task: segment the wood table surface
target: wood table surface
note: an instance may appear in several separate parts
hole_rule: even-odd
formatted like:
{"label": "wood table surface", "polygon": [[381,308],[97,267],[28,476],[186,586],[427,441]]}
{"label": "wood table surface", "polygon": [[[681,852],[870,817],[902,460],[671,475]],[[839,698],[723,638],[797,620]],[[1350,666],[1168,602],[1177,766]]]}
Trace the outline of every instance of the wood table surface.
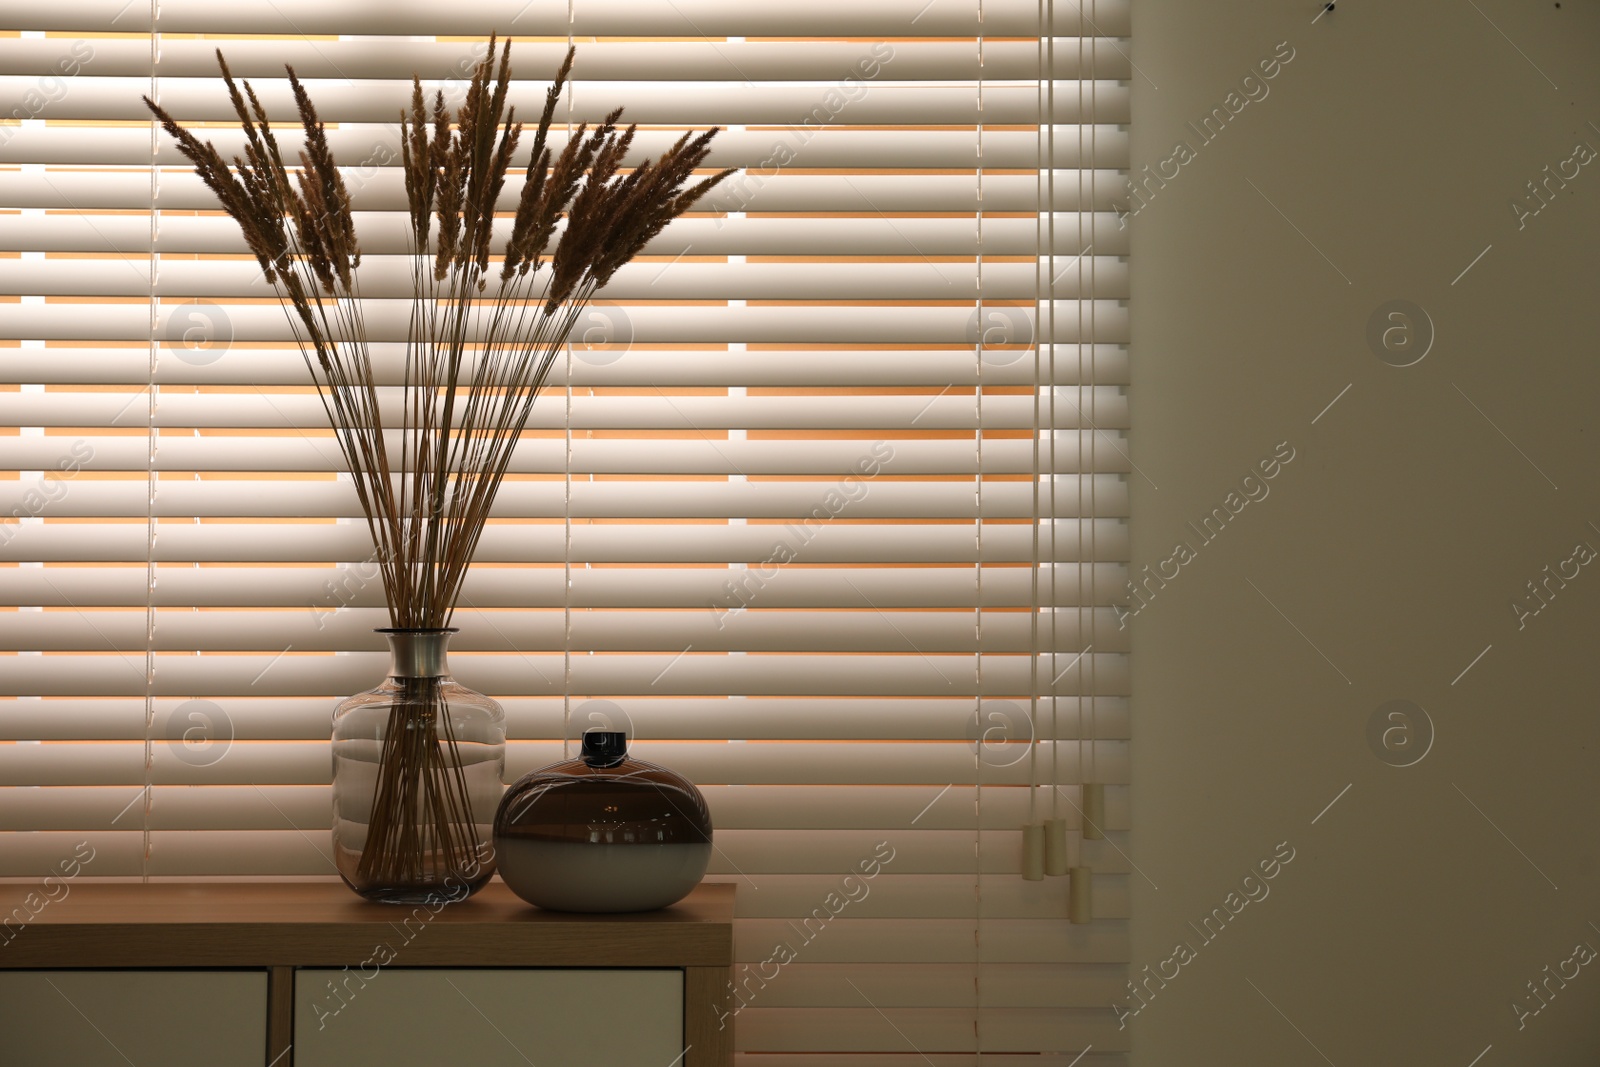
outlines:
{"label": "wood table surface", "polygon": [[[522,902],[498,879],[467,900],[449,904],[397,905],[365,901],[339,883],[71,883],[68,895],[47,903],[25,923],[6,926],[0,968],[77,967],[332,966],[359,963],[379,944],[404,941],[405,964],[420,966],[729,966],[732,961],[733,884],[702,884],[672,908],[633,914],[582,914],[545,911]],[[0,886],[0,919],[21,903],[28,886]]]}

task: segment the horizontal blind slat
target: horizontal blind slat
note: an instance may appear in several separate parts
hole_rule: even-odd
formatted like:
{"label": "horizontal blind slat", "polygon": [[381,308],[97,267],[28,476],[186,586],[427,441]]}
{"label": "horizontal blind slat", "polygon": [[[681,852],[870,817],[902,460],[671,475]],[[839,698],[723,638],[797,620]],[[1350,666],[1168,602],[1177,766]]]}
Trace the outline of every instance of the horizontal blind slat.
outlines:
{"label": "horizontal blind slat", "polygon": [[[884,607],[1023,609],[1035,602],[1029,568],[992,568],[980,584],[971,568],[924,568],[876,567],[780,569],[771,576],[719,566],[696,568],[629,567],[573,570],[570,584],[557,567],[480,567],[469,571],[463,587],[464,602],[476,609],[611,609],[704,608],[711,603],[735,604],[758,597],[763,608],[817,608],[857,606],[865,599]],[[0,605],[53,607],[256,608],[294,608],[323,613],[385,605],[375,562],[343,567],[246,567],[162,565],[152,593],[145,567],[52,567],[17,571],[0,584]],[[1130,575],[1125,565],[1108,562],[1048,564],[1042,571],[1040,605],[1063,607],[1101,603],[1122,591]]]}
{"label": "horizontal blind slat", "polygon": [[[621,267],[606,288],[607,301],[672,300],[788,300],[801,291],[814,301],[911,301],[944,300],[1030,301],[1042,287],[1057,299],[1070,300],[1089,295],[1109,299],[1128,297],[1127,266],[1117,258],[1080,256],[1075,269],[1058,274],[1054,286],[1040,279],[1036,265],[1022,263],[950,264],[933,263],[786,264],[636,263]],[[62,261],[28,264],[0,261],[0,295],[140,297],[152,292],[150,264],[120,260],[100,262]],[[254,262],[162,262],[154,289],[157,296],[169,299],[201,299],[218,302],[264,297],[270,295],[259,266]],[[368,299],[408,300],[412,283],[411,257],[363,255],[363,293]]]}
{"label": "horizontal blind slat", "polygon": [[[664,83],[688,81],[810,81],[832,83],[891,75],[894,80],[975,81],[980,75],[987,80],[1075,79],[1090,72],[1099,79],[1127,80],[1131,74],[1128,58],[1116,40],[1093,37],[1060,40],[1054,54],[1043,60],[1034,41],[986,41],[980,69],[976,42],[905,40],[881,43],[836,41],[597,41],[583,45],[573,72],[574,80]],[[231,72],[238,79],[281,79],[287,63],[301,79],[372,80],[417,77],[429,82],[455,82],[456,94],[485,49],[479,44],[364,38],[334,41],[236,39],[223,45]],[[74,69],[100,77],[149,78],[151,63],[149,44],[138,39],[0,39],[0,68],[16,75],[52,76]],[[163,40],[156,71],[164,79],[217,77],[216,42],[168,38]],[[519,80],[549,77],[563,61],[566,45],[518,40],[512,74]]]}
{"label": "horizontal blind slat", "polygon": [[[681,217],[646,245],[642,254],[652,256],[794,255],[859,256],[1028,256],[1038,252],[1071,258],[1093,247],[1103,256],[1126,256],[1129,232],[1114,213],[1058,211],[1045,216],[1043,227],[1030,218],[986,218],[980,229],[970,219],[923,216],[912,218],[798,216],[784,217]],[[200,253],[248,255],[248,249],[233,221],[218,214],[201,215],[163,214],[154,234],[146,210],[137,213],[82,215],[54,212],[42,216],[0,215],[0,250],[90,252],[129,257],[154,251],[177,254]],[[353,218],[364,249],[384,256],[410,253],[405,215],[396,211],[354,211]],[[510,234],[510,220],[499,220],[494,228],[497,244]],[[964,143],[962,163],[970,164],[976,145]],[[818,165],[841,166],[846,160],[823,160]],[[851,136],[872,137],[888,136],[875,131]],[[26,130],[6,144],[23,143]],[[146,154],[149,139],[141,130]]]}
{"label": "horizontal blind slat", "polygon": [[[936,964],[870,963],[831,964],[806,962],[803,957],[783,968],[783,980],[752,987],[745,993],[759,993],[748,1002],[753,1007],[860,1007],[864,997],[882,1008],[944,1006],[953,1008],[972,1007],[975,986],[987,1006],[1022,1008],[1045,1007],[1104,1007],[1127,994],[1123,968],[1113,964],[985,964],[982,969],[974,962]],[[754,936],[758,926],[741,922],[737,927],[736,956],[745,961],[751,952],[760,952],[755,961],[766,960],[773,946],[761,946]],[[898,876],[886,873],[873,883],[873,891]],[[939,876],[921,876],[916,881],[932,881]],[[789,876],[784,883],[800,882],[799,876]],[[812,904],[824,894],[816,893],[806,904]],[[1060,886],[1060,880],[1051,880],[1046,886]],[[1040,1067],[1031,1056],[1028,1067]],[[782,893],[787,885],[774,885]]]}
{"label": "horizontal blind slat", "polygon": [[[719,134],[706,159],[707,167],[748,167],[764,178],[781,169],[795,171],[844,167],[902,172],[926,169],[971,170],[980,141],[976,126],[886,130],[847,125],[803,125],[727,130]],[[157,145],[153,155],[147,131],[124,126],[76,125],[38,128],[6,127],[12,136],[0,140],[0,163],[70,166],[141,166],[182,167],[186,160],[170,141]],[[996,170],[1051,168],[1072,171],[1089,165],[1109,169],[1126,169],[1130,157],[1125,126],[1098,123],[1059,123],[1050,142],[1042,145],[1032,131],[984,130],[981,140],[985,165]],[[347,123],[326,133],[331,152],[360,180],[400,159],[397,127],[388,123]],[[623,164],[628,167],[658,155],[676,141],[677,133],[647,127],[640,130]],[[243,154],[245,139],[242,131],[212,126],[203,135],[227,159]],[[291,125],[275,132],[283,152],[293,159],[304,146],[304,135]],[[565,130],[551,129],[548,142],[557,154],[568,142]],[[227,50],[235,73],[234,45]]]}
{"label": "horizontal blind slat", "polygon": [[[693,306],[632,305],[627,311],[635,342],[682,343],[813,343],[962,344],[993,324],[993,315],[1022,335],[1057,343],[1125,343],[1130,339],[1126,304],[1108,300],[1060,301],[1044,306],[1037,325],[1032,307],[990,309],[990,318],[978,319],[972,306],[866,307],[845,306],[803,307],[762,306],[718,308],[715,313]],[[66,302],[37,306],[24,305],[11,312],[13,336],[49,340],[148,340],[150,308],[143,304],[74,305]],[[294,335],[280,308],[220,303],[206,317],[210,329],[224,322],[232,339],[293,342]],[[405,340],[407,301],[364,301],[370,338],[389,342]],[[197,325],[189,308],[163,303],[156,335],[173,345]],[[482,339],[476,322],[466,338],[473,343]]]}
{"label": "horizontal blind slat", "polygon": [[[938,657],[943,663],[912,655],[662,655],[575,656],[570,684],[573,694],[692,696],[863,696],[1026,699],[1033,687],[1027,656],[987,656],[982,679],[973,676],[973,655]],[[377,653],[294,657],[277,650],[253,656],[164,654],[156,658],[153,696],[187,698],[197,694],[271,696],[346,695],[368,689],[386,668],[385,657]],[[16,657],[4,681],[8,692],[42,696],[129,696],[145,690],[145,655],[140,652]],[[557,694],[566,665],[560,655],[485,656],[455,656],[457,673],[477,689],[499,693]],[[1127,662],[1122,654],[1040,656],[1041,674],[1055,680],[1042,691],[1054,696],[1128,696]],[[269,669],[281,655],[293,670]]]}
{"label": "horizontal blind slat", "polygon": [[[900,835],[911,812],[925,806],[929,787],[888,785],[790,786],[709,784],[702,788],[718,831],[870,831]],[[331,785],[213,785],[154,785],[147,800],[152,829],[258,830],[290,827],[327,833],[332,813]],[[0,829],[91,832],[130,829],[142,815],[143,785],[16,786],[0,787]],[[963,785],[916,822],[917,831],[1010,831],[1026,816],[1026,788],[985,786],[982,824],[973,818],[974,788]],[[858,911],[880,917],[972,915],[974,907],[971,882],[958,875],[895,875],[893,899]],[[985,913],[998,904],[1006,914],[1039,917],[1062,898],[1049,888],[1065,886],[1054,881],[1049,886],[1001,884],[985,887]],[[762,896],[739,902],[740,915],[778,917],[804,913],[824,894],[818,893],[798,906],[793,898]],[[1105,829],[1124,831],[1128,811],[1123,803],[1115,820],[1108,813]],[[810,886],[831,878],[833,889],[839,875],[786,875]],[[754,795],[765,802],[752,811],[745,796]],[[802,819],[789,809],[795,803],[812,815]],[[1127,793],[1127,786],[1108,786],[1108,794]],[[1123,875],[1101,872],[1111,885]],[[957,836],[944,838],[963,853]],[[1076,801],[1078,786],[1067,790]],[[825,794],[819,801],[803,794]],[[215,754],[197,751],[194,758]]]}
{"label": "horizontal blind slat", "polygon": [[[722,592],[693,610],[587,611],[566,621],[557,608],[544,612],[482,613],[463,607],[455,613],[456,624],[481,638],[471,644],[458,640],[462,651],[497,651],[534,655],[566,649],[604,653],[676,650],[690,646],[700,652],[888,653],[910,649],[926,656],[969,653],[1068,652],[1091,642],[1105,652],[1127,652],[1126,631],[1117,629],[1111,608],[1083,609],[1035,634],[1030,616],[1017,612],[993,612],[975,641],[970,613],[949,608],[925,612],[872,601],[858,594],[852,610],[787,612],[766,608],[756,592],[751,610],[738,594]],[[146,645],[157,652],[251,652],[263,648],[291,648],[303,653],[340,651],[370,643],[371,631],[389,623],[387,609],[352,609],[340,612],[191,611],[182,609],[155,613]],[[52,652],[135,646],[145,640],[147,625],[144,612],[101,612],[88,630],[78,618],[54,612],[41,616],[0,614],[0,648]]]}
{"label": "horizontal blind slat", "polygon": [[[573,122],[598,123],[620,107],[627,122],[656,124],[824,126],[1038,124],[1043,115],[1036,85],[986,84],[981,107],[972,85],[902,84],[879,80],[868,86],[859,81],[845,91],[829,87],[836,101],[819,100],[816,85],[681,83],[643,93],[626,85],[573,81],[568,88]],[[411,90],[410,79],[353,83],[328,78],[306,83],[324,121],[374,123],[393,122]],[[83,74],[74,78],[73,90],[36,112],[47,121],[146,122],[150,113],[126,80]],[[228,122],[236,117],[227,96],[216,91],[214,78],[161,78],[161,103],[179,122]],[[1054,105],[1057,122],[1127,123],[1130,95],[1124,85],[1071,83]],[[297,112],[286,78],[253,82],[268,116],[278,122],[292,121]],[[545,88],[516,81],[507,92],[508,104],[523,114],[539,115]],[[24,95],[35,88],[37,79],[0,76],[0,104],[6,115],[23,106]],[[1092,117],[1085,100],[1094,99]],[[427,85],[429,97],[439,87]]]}
{"label": "horizontal blind slat", "polygon": [[[1036,175],[985,175],[981,201],[973,174],[839,175],[788,174],[781,169],[771,176],[746,172],[717,186],[695,205],[694,211],[860,213],[878,216],[890,208],[897,213],[1035,212],[1041,209],[1044,186]],[[158,198],[154,201],[148,174],[132,171],[97,173],[68,170],[48,175],[0,172],[0,201],[19,208],[142,211],[158,207],[164,211],[219,210],[220,204],[196,174],[175,167],[162,173]],[[1115,211],[1114,200],[1126,199],[1125,179],[1111,169],[1098,169],[1081,176],[1079,171],[1061,171],[1051,205],[1055,211]],[[404,211],[406,203],[403,175],[393,168],[380,168],[350,189],[353,207],[361,211]],[[506,176],[501,205],[515,205],[525,180],[519,173]],[[729,118],[686,117],[680,121],[702,126]],[[885,115],[878,122],[899,121]],[[125,121],[137,121],[140,116],[131,114]]]}
{"label": "horizontal blind slat", "polygon": [[[1065,959],[1085,963],[1114,963],[1127,957],[1126,924],[1100,921],[1075,925],[1041,920],[985,918],[974,953],[973,921],[956,919],[879,920],[855,918],[847,911],[807,930],[802,924],[771,920],[748,920],[740,931],[752,946],[767,942],[775,944],[787,937],[794,948],[802,949],[807,962],[826,963],[862,962],[949,963],[999,963],[1049,963]],[[915,862],[913,851],[924,834],[907,835],[905,848],[896,843],[895,868],[904,860]],[[1099,1007],[1109,1017],[1109,1007]]]}
{"label": "horizontal blind slat", "polygon": [[[691,430],[686,439],[655,439],[646,451],[627,439],[579,438],[572,442],[569,462],[558,437],[524,438],[513,451],[508,468],[510,474],[641,475],[783,475],[861,476],[861,462],[875,458],[872,450],[881,439],[819,439],[777,440],[700,437]],[[62,434],[46,437],[0,437],[0,470],[65,472],[55,481],[77,472],[153,471],[191,474],[201,472],[315,472],[329,475],[344,468],[337,446],[324,429],[303,435],[195,437],[169,434],[161,438],[152,458],[147,438],[124,431],[121,436]],[[1020,438],[985,438],[980,446],[967,435],[945,439],[897,439],[883,470],[892,477],[924,476],[1029,475],[1032,470],[1032,443]],[[1097,433],[1096,457],[1114,466],[1127,446],[1117,433]],[[1088,464],[1070,461],[1071,451],[1060,447],[1063,472],[1081,470]],[[141,422],[131,415],[126,420],[130,430]]]}
{"label": "horizontal blind slat", "polygon": [[[569,407],[535,403],[526,425],[527,430],[682,429],[946,430],[1127,429],[1129,420],[1125,396],[1116,388],[1059,387],[1036,404],[1033,396],[767,396],[711,397],[672,395],[574,397]],[[322,400],[308,393],[219,395],[166,392],[151,400],[137,393],[103,391],[91,393],[0,394],[0,417],[6,424],[51,427],[113,426],[136,410],[144,423],[160,429],[223,428],[288,428],[312,425],[322,410]],[[403,399],[399,395],[379,396],[378,411],[386,426],[404,425]]]}
{"label": "horizontal blind slat", "polygon": [[[1041,697],[1032,712],[1028,700],[935,698],[769,697],[765,698],[573,697],[570,708],[562,696],[530,697],[491,692],[505,710],[508,736],[514,740],[565,738],[572,744],[586,727],[621,722],[647,757],[658,743],[680,740],[965,740],[978,747],[991,726],[1003,723],[1006,740],[1095,738],[1126,741],[1130,736],[1128,701],[1122,698]],[[154,736],[182,738],[196,712],[224,716],[226,721],[206,735],[241,740],[324,740],[329,736],[331,711],[338,698],[221,695],[195,706],[192,697],[156,697],[152,702]],[[0,740],[143,740],[147,731],[144,699],[110,697],[97,699],[11,699],[0,716]],[[737,804],[758,824],[814,819],[850,821],[880,810],[880,801],[866,802],[850,794],[803,786],[773,791],[766,800],[751,793],[740,793]],[[927,820],[938,820],[972,813],[971,797],[955,796],[924,813]],[[1109,824],[1120,827],[1116,796],[1108,795]],[[1010,819],[993,813],[1001,809],[984,808],[984,819]],[[913,807],[923,808],[929,798],[919,796]]]}
{"label": "horizontal blind slat", "polygon": [[[529,5],[523,0],[458,0],[446,8],[419,0],[391,0],[383,8],[381,30],[390,35],[452,34],[483,38],[494,32],[533,36],[706,38],[751,36],[814,38],[890,35],[897,37],[1039,36],[1040,12],[1033,0],[987,0],[982,16],[965,0],[881,0],[867,5],[849,0],[822,0],[804,5],[752,5],[736,0],[685,0],[662,6],[647,0],[588,0],[574,7]],[[271,5],[218,5],[210,0],[164,0],[156,23],[147,11],[118,0],[75,0],[74,4],[43,7],[17,0],[8,0],[2,9],[8,23],[20,30],[145,33],[157,28],[165,33],[308,35],[349,33],[350,13],[320,0],[277,0]],[[1095,0],[1054,13],[1047,28],[1057,34],[1127,36],[1131,25],[1129,0]]]}
{"label": "horizontal blind slat", "polygon": [[[870,1007],[811,1009],[788,1008],[770,1009],[754,1004],[739,1013],[735,1032],[738,1046],[765,1052],[804,1051],[812,1056],[829,1051],[899,1053],[910,1043],[925,1057],[952,1054],[949,1064],[971,1064],[976,1048],[979,1012],[925,1008],[882,1011]],[[986,1051],[996,1054],[1007,1052],[1027,1054],[1030,1067],[1040,1062],[1040,1048],[1128,1052],[1131,1043],[1127,1028],[1119,1029],[1109,1005],[1074,1012],[988,1009],[983,1012]],[[1049,1067],[1069,1067],[1074,1057],[1067,1055]],[[918,1058],[907,1062],[944,1067],[944,1063]],[[863,1062],[877,1065],[889,1056],[865,1058]],[[1109,956],[1115,950],[1106,945],[1098,955]],[[1092,1056],[1079,1061],[1079,1067],[1093,1062]]]}
{"label": "horizontal blind slat", "polygon": [[[673,742],[660,745],[659,755],[691,780],[709,785],[849,785],[890,784],[945,785],[1026,786],[1030,775],[1024,759],[984,765],[966,743],[818,742]],[[201,763],[177,744],[152,746],[152,783],[158,785],[327,785],[332,775],[330,742],[260,742],[233,742],[215,763]],[[19,785],[142,785],[145,772],[142,743],[85,742],[0,745],[0,768],[6,781]],[[1064,785],[1076,784],[1080,743],[1104,783],[1127,784],[1127,741],[1036,741],[1041,761],[1059,757]],[[507,781],[562,758],[561,744],[545,741],[509,741],[506,754]],[[774,851],[765,863],[795,863]],[[817,831],[819,841],[834,831]]]}
{"label": "horizontal blind slat", "polygon": [[[549,518],[566,512],[575,518],[751,518],[816,520],[847,510],[832,498],[845,502],[850,520],[882,518],[943,519],[969,518],[1004,519],[1074,517],[1081,488],[1065,475],[1039,486],[1040,500],[1034,501],[1032,483],[988,481],[978,489],[958,481],[936,483],[874,482],[855,474],[850,481],[719,482],[710,480],[663,483],[646,480],[594,482],[573,486],[570,503],[562,485],[520,481],[503,487],[490,514],[495,518]],[[185,483],[173,479],[159,484],[149,509],[154,517],[280,517],[304,519],[361,516],[359,501],[349,484],[211,480]],[[0,512],[28,513],[53,519],[80,517],[125,517],[151,496],[147,487],[84,479],[63,489],[56,478],[42,477],[9,486],[0,481]],[[1098,471],[1118,470],[1125,464],[1101,463]],[[43,496],[48,503],[35,507],[34,499]],[[294,496],[265,496],[275,492]]]}
{"label": "horizontal blind slat", "polygon": [[[69,561],[187,563],[192,562],[364,562],[374,556],[365,526],[327,524],[314,527],[220,523],[163,525],[151,551],[147,528],[132,523],[94,524],[53,523],[9,528],[11,536],[0,544],[0,561]],[[913,523],[886,525],[835,522],[784,536],[804,543],[805,563],[1026,564],[1034,557],[1031,525],[993,524],[978,544],[970,524],[921,525]],[[764,563],[775,558],[773,531],[758,526],[731,526],[698,523],[671,525],[574,525],[570,556],[583,563]],[[538,524],[519,530],[497,525],[486,528],[474,559],[482,564],[562,561],[569,543],[560,524]],[[1061,560],[1074,558],[1078,539],[1071,524],[1052,545]],[[1108,507],[1100,512],[1101,521],[1116,511]]]}

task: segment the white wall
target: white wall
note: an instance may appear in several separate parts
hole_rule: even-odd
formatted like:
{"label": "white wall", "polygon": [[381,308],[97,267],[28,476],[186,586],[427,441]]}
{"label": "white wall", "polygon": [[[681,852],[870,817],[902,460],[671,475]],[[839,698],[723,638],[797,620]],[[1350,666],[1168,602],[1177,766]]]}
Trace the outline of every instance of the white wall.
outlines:
{"label": "white wall", "polygon": [[[1134,566],[1157,563],[1184,539],[1198,551],[1128,624],[1133,629],[1135,831],[1134,967],[1157,967],[1185,940],[1196,955],[1128,1021],[1138,1066],[1443,1065],[1482,1067],[1592,1065],[1600,1051],[1600,959],[1586,966],[1520,1029],[1512,1004],[1582,941],[1600,950],[1596,815],[1600,802],[1600,560],[1585,567],[1520,629],[1511,604],[1545,565],[1567,560],[1580,540],[1600,550],[1600,159],[1588,164],[1522,231],[1508,201],[1582,142],[1599,148],[1600,12],[1593,0],[1345,0],[1313,24],[1318,2],[1135,0],[1135,166],[1166,158],[1181,138],[1197,152],[1129,223],[1133,229],[1134,461]],[[1370,313],[1396,297],[1422,305],[1438,337],[1422,362],[1400,369],[1379,361],[1364,337]],[[1398,697],[1423,706],[1437,733],[1427,757],[1403,769],[1381,762],[1365,736],[1373,710]],[[1188,529],[1282,441],[1296,456],[1210,545]],[[1285,40],[1295,56],[1209,145],[1188,129]],[[1283,841],[1296,855],[1209,945],[1191,928]]]}

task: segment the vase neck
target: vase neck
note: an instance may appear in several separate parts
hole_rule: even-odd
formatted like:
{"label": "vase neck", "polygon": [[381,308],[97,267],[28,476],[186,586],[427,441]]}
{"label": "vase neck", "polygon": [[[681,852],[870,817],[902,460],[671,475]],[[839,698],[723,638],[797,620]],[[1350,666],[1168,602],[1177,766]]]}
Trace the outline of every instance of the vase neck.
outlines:
{"label": "vase neck", "polygon": [[449,673],[446,654],[448,641],[455,629],[432,629],[428,630],[381,630],[390,645],[391,657],[390,676],[398,678],[424,678],[444,676]]}

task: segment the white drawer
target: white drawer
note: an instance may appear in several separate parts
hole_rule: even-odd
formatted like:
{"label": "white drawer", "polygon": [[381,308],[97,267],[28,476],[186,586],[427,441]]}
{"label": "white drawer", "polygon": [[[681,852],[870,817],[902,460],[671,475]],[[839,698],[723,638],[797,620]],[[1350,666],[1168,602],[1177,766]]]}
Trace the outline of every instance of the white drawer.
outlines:
{"label": "white drawer", "polygon": [[266,971],[14,971],[0,972],[0,1063],[8,1067],[127,1067],[128,1063],[166,1067],[265,1067],[267,982]]}
{"label": "white drawer", "polygon": [[295,976],[294,1067],[439,1067],[444,1064],[470,1064],[480,1067],[628,1067],[666,1067],[679,1061],[683,1051],[683,972],[679,970],[633,969],[377,969],[349,970],[297,969]]}

